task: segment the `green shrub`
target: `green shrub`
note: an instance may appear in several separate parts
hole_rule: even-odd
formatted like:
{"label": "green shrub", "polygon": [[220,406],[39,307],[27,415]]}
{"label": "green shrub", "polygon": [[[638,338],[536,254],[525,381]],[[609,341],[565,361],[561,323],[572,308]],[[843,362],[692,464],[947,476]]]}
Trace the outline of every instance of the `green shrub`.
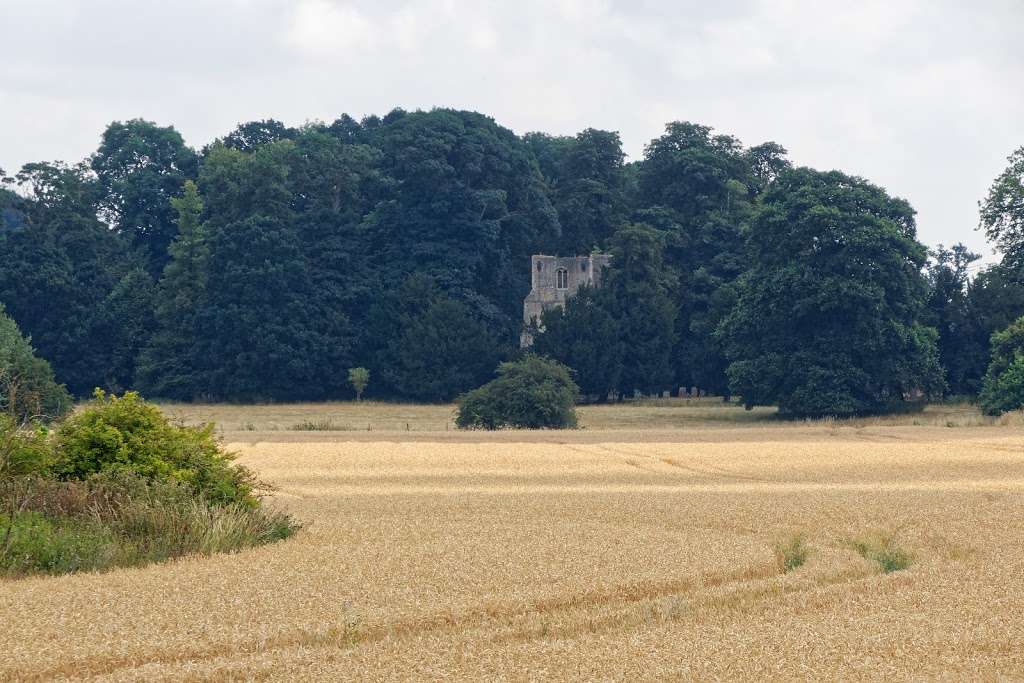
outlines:
{"label": "green shrub", "polygon": [[237,504],[255,506],[257,501],[254,495],[255,479],[250,470],[232,463],[233,455],[223,450],[214,435],[214,426],[192,427],[173,424],[153,405],[147,403],[134,392],[127,392],[122,397],[108,396],[97,389],[95,400],[83,410],[67,419],[58,429],[56,447],[58,455],[55,471],[61,479],[82,479],[101,472],[128,472],[154,481],[169,480],[183,483],[214,504]]}
{"label": "green shrub", "polygon": [[498,368],[498,378],[461,397],[456,422],[459,428],[498,429],[504,427],[527,428],[568,428],[576,426],[575,404],[580,391],[572,379],[570,369],[555,361],[530,354],[518,361],[502,363]]}
{"label": "green shrub", "polygon": [[54,519],[33,511],[26,511],[14,514],[0,515],[0,572],[7,574],[47,573],[57,574],[105,568],[115,563],[120,552],[112,531],[95,522],[71,519]]}
{"label": "green shrub", "polygon": [[125,472],[98,473],[81,482],[25,477],[0,482],[0,574],[63,573],[136,565],[189,555],[228,552],[287,538],[299,528],[287,514],[260,506],[236,504],[213,505],[186,484],[172,480],[151,480]]}
{"label": "green shrub", "polygon": [[994,334],[991,341],[991,361],[986,374],[979,400],[980,407],[985,414],[997,415],[1024,407],[1024,317],[1021,317],[1003,330]]}
{"label": "green shrub", "polygon": [[72,404],[70,396],[64,386],[55,381],[53,372],[48,362],[37,357],[28,339],[22,336],[15,322],[5,312],[0,303],[0,411],[8,414],[19,420],[38,419],[48,420],[59,418],[70,410]]}
{"label": "green shrub", "polygon": [[31,426],[19,425],[12,416],[0,413],[0,481],[13,477],[47,473],[54,461],[54,454],[45,429]]}
{"label": "green shrub", "polygon": [[990,374],[986,376],[979,399],[979,404],[983,412],[988,415],[997,416],[1024,407],[1024,355],[1016,357],[1000,374]]}

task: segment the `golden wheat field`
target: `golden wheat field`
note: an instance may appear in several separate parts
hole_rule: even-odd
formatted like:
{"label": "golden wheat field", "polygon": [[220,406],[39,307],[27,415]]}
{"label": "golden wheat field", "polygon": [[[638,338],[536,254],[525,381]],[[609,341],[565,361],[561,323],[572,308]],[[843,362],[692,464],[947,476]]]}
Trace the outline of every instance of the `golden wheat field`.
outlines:
{"label": "golden wheat field", "polygon": [[[993,424],[939,412],[893,423],[717,423],[683,429],[587,429],[569,432],[460,433],[439,431],[327,432],[229,428],[226,433],[241,460],[278,488],[274,499],[306,524],[294,539],[248,551],[96,574],[0,582],[0,678],[12,680],[77,678],[105,680],[704,679],[1024,679],[1024,427],[1013,421]],[[807,562],[787,573],[775,547],[802,538]],[[887,573],[869,548],[888,548],[910,565]]]}

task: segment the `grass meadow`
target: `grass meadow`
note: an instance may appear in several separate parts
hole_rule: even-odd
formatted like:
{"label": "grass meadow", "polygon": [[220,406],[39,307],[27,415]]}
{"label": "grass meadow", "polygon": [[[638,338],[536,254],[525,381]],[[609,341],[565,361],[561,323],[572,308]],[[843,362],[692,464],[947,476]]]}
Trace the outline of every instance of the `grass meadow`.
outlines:
{"label": "grass meadow", "polygon": [[792,422],[707,399],[582,407],[581,429],[561,432],[457,432],[448,427],[453,407],[357,403],[249,406],[164,406],[186,422],[216,420],[239,460],[275,486],[274,500],[304,524],[293,539],[232,554],[198,556],[137,568],[55,577],[33,577],[0,583],[0,679],[194,680],[617,679],[1017,679],[1024,673],[1024,422],[1019,415],[992,421],[966,405],[933,406],[917,414],[870,420]]}

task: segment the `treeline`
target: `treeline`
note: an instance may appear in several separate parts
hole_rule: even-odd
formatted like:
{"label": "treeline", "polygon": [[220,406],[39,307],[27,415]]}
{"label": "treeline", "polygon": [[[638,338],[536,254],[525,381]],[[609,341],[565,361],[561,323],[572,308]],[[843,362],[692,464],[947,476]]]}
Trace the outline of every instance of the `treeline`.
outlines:
{"label": "treeline", "polygon": [[986,226],[1008,258],[968,279],[968,268],[978,258],[959,245],[929,254],[916,240],[913,209],[859,178],[792,168],[782,147],[770,142],[750,147],[698,124],[674,122],[646,146],[643,159],[627,164],[617,133],[590,129],[571,137],[513,133],[482,114],[449,110],[392,113],[290,128],[274,120],[246,123],[199,151],[190,149],[174,129],[139,120],[110,124],[95,154],[79,164],[28,163],[0,187],[0,302],[73,393],[137,388],[147,395],[186,400],[288,400],[350,397],[346,371],[355,365],[370,369],[369,397],[445,401],[492,378],[497,363],[516,355],[523,299],[529,288],[530,253],[580,254],[608,250],[615,254],[604,288],[582,292],[564,312],[548,315],[536,349],[572,366],[583,393],[628,395],[696,386],[714,394],[741,393],[748,402],[780,402],[780,387],[799,385],[814,395],[839,381],[847,395],[824,398],[865,411],[878,408],[867,396],[894,398],[913,391],[977,393],[989,359],[989,337],[1024,312],[1024,278],[1015,255],[1022,230],[987,200]]}

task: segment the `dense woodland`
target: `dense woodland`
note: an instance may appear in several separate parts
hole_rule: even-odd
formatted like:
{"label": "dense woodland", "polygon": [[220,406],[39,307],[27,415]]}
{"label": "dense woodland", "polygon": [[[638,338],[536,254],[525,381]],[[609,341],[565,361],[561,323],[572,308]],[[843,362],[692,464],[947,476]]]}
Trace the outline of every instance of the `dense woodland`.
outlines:
{"label": "dense woodland", "polygon": [[977,256],[960,245],[929,250],[917,240],[913,207],[859,177],[792,167],[782,146],[773,142],[749,146],[702,125],[675,121],[647,145],[642,159],[626,164],[618,133],[589,129],[569,138],[533,132],[520,137],[479,113],[438,109],[288,127],[274,120],[247,122],[199,151],[189,148],[175,129],[140,120],[111,123],[94,154],[80,163],[31,162],[10,177],[0,173],[0,303],[73,394],[136,389],[151,397],[240,401],[351,398],[348,368],[370,369],[369,397],[447,401],[493,377],[498,363],[516,356],[523,298],[530,287],[529,256],[534,253],[570,255],[602,250],[615,254],[603,288],[583,291],[564,311],[547,314],[534,350],[568,364],[585,396],[629,395],[692,387],[806,414],[874,412],[909,394],[977,394],[990,361],[990,337],[1024,314],[1024,212],[1019,205],[1024,150],[1017,152],[982,204],[982,225],[1004,258],[968,278]]}

